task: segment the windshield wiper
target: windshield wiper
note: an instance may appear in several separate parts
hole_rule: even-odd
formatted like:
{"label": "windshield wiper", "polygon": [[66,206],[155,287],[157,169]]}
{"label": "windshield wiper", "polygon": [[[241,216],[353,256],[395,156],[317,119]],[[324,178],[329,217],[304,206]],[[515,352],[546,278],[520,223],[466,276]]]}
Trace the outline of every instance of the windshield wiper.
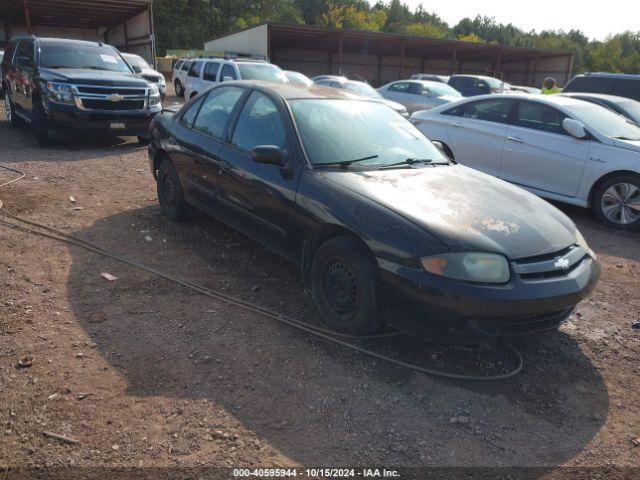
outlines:
{"label": "windshield wiper", "polygon": [[640,138],[632,138],[624,136],[616,136],[614,137],[611,138],[622,140],[625,141],[639,141],[640,139]]}
{"label": "windshield wiper", "polygon": [[422,159],[408,158],[404,160],[399,162],[398,162],[381,166],[380,169],[392,168],[392,167],[408,165],[412,165],[420,163],[424,163],[428,164],[433,162],[433,159]]}
{"label": "windshield wiper", "polygon": [[368,160],[374,159],[379,157],[379,155],[371,155],[369,156],[363,157],[351,160],[333,162],[321,163],[315,165],[318,166],[338,166],[342,169],[345,169],[352,164]]}

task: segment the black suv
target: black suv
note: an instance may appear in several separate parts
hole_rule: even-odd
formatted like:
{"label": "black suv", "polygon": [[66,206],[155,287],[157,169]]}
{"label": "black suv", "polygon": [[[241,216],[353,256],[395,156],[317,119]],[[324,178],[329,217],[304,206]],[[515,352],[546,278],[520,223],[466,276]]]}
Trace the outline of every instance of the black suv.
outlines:
{"label": "black suv", "polygon": [[575,76],[571,80],[563,89],[563,92],[583,92],[614,95],[640,101],[640,75],[634,74],[603,73],[589,73]]}
{"label": "black suv", "polygon": [[137,77],[115,48],[102,43],[63,39],[38,38],[30,36],[12,38],[6,48],[1,67],[2,86],[5,92],[5,110],[7,119],[13,126],[24,121],[30,124],[40,144],[49,144],[57,137],[74,133],[93,133],[114,136],[137,136],[140,143],[147,143],[149,137],[148,128],[152,118],[162,110],[159,89],[144,79]]}

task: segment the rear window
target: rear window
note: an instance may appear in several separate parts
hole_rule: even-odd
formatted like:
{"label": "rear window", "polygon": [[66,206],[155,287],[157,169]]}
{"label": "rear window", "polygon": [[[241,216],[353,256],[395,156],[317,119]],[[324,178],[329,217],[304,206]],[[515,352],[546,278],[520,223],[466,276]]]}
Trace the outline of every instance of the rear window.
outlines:
{"label": "rear window", "polygon": [[491,93],[491,89],[489,85],[485,80],[473,77],[453,77],[449,80],[448,84],[460,92],[464,97],[486,94]]}
{"label": "rear window", "polygon": [[640,80],[628,79],[630,80],[619,80],[612,92],[612,94],[640,101]]}

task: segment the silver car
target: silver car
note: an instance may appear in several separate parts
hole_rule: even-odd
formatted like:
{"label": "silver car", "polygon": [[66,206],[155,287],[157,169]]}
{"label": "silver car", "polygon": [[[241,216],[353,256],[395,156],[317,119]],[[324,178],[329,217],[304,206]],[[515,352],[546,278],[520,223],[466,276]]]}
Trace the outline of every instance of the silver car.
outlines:
{"label": "silver car", "polygon": [[330,79],[324,79],[316,80],[315,83],[322,86],[334,88],[345,89],[366,97],[372,98],[387,105],[405,118],[409,118],[409,113],[403,104],[384,98],[374,89],[368,84],[364,82],[345,79],[339,77],[335,77]]}
{"label": "silver car", "polygon": [[378,89],[378,93],[383,97],[387,99],[404,105],[410,113],[421,110],[425,110],[453,101],[459,100],[463,97],[457,90],[441,82],[420,80],[401,80],[388,83]]}

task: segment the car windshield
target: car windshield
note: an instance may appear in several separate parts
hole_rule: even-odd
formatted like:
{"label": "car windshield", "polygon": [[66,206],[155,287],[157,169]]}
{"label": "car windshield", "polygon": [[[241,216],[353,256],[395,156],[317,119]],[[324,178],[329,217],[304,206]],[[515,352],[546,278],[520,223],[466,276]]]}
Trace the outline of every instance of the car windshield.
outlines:
{"label": "car windshield", "polygon": [[361,82],[345,82],[345,89],[368,97],[375,98],[381,98],[381,95],[374,89],[369,85],[365,83]]}
{"label": "car windshield", "polygon": [[[627,101],[619,102],[619,106],[628,113],[630,117],[632,117],[635,122],[640,125],[640,102],[632,100]],[[1,59],[1,54],[0,57]]]}
{"label": "car windshield", "polygon": [[239,63],[238,66],[241,78],[245,80],[263,80],[283,83],[284,82],[289,82],[283,70],[274,65],[257,63],[256,64],[242,63],[244,64]]}
{"label": "car windshield", "polygon": [[112,47],[106,46],[77,44],[43,44],[41,47],[40,62],[40,66],[46,68],[83,68],[99,70],[104,70],[127,73],[132,73],[130,68],[117,52]]}
{"label": "car windshield", "polygon": [[446,84],[442,83],[434,83],[429,84],[427,88],[434,95],[438,97],[449,96],[462,97],[462,95],[456,90],[450,86]]}
{"label": "car windshield", "polygon": [[141,70],[146,71],[153,70],[149,64],[141,57],[136,55],[128,54],[124,54],[125,60],[133,67],[139,67]]}
{"label": "car windshield", "polygon": [[291,82],[303,84],[308,86],[313,85],[313,81],[303,74],[298,72],[288,71],[290,72],[286,72],[286,76],[288,77]]}
{"label": "car windshield", "polygon": [[448,160],[439,151],[426,137],[409,122],[386,105],[377,102],[364,100],[314,99],[298,99],[290,102],[293,114],[301,139],[311,163],[315,165],[330,164],[371,157],[352,166],[359,168],[376,168],[409,159],[432,160],[432,163],[447,164]]}
{"label": "car windshield", "polygon": [[575,116],[579,120],[608,137],[613,138],[640,141],[640,127],[639,127],[626,118],[602,106],[580,101],[580,104],[572,105],[568,108]]}

